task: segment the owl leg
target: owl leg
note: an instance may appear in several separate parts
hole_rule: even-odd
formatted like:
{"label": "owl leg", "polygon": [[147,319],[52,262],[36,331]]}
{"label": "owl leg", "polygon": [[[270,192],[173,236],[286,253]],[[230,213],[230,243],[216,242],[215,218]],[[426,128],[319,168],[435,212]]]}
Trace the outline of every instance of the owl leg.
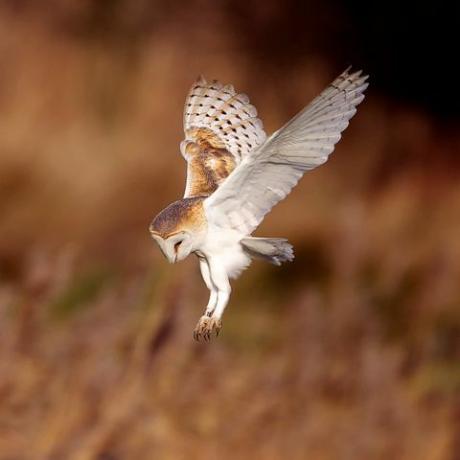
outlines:
{"label": "owl leg", "polygon": [[211,279],[214,285],[217,289],[217,303],[212,315],[213,318],[220,322],[221,318],[226,307],[228,303],[231,292],[231,288],[228,276],[224,266],[217,261],[211,260],[209,265],[210,271]]}
{"label": "owl leg", "polygon": [[215,307],[212,308],[211,315],[208,315],[208,308],[205,315],[201,317],[195,329],[194,334],[195,339],[199,341],[204,340],[209,341],[214,333],[217,337],[222,326],[221,319],[224,310],[228,302],[231,290],[227,274],[223,266],[216,261],[208,259],[207,262],[207,267],[209,271],[209,276],[212,288],[211,291],[211,298],[214,291],[216,299]]}
{"label": "owl leg", "polygon": [[217,291],[213,284],[211,280],[209,268],[207,260],[203,258],[200,258],[199,261],[201,274],[204,281],[206,285],[210,292],[210,296],[205,312],[205,316],[211,317],[217,302]]}

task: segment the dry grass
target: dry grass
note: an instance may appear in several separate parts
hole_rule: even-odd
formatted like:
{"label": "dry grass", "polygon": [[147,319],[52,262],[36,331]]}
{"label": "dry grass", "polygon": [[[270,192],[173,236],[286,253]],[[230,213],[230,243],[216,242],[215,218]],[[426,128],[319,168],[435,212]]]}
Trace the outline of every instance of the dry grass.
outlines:
{"label": "dry grass", "polygon": [[[267,219],[258,234],[288,236],[296,246],[296,262],[278,269],[256,263],[236,284],[220,340],[210,345],[194,344],[191,334],[207,295],[194,260],[169,268],[145,231],[153,214],[181,194],[184,167],[177,150],[183,97],[192,78],[200,72],[233,82],[251,95],[270,131],[291,115],[333,77],[333,71],[317,56],[289,74],[268,73],[260,83],[260,70],[241,49],[233,47],[222,19],[214,10],[205,11],[209,25],[186,36],[179,26],[192,12],[187,9],[173,21],[126,44],[57,27],[55,20],[32,9],[19,16],[0,9],[0,458],[7,460],[38,459],[104,460],[137,459],[388,459],[453,460],[458,459],[460,367],[460,192],[457,163],[453,160],[460,138],[423,113],[390,102],[372,91],[328,165],[312,173]],[[64,11],[78,18],[85,12],[69,1]]]}

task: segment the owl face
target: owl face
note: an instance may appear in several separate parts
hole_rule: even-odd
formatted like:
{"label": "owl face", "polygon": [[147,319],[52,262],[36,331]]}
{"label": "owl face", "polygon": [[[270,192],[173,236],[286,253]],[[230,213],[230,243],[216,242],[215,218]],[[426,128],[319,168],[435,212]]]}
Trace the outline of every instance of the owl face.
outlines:
{"label": "owl face", "polygon": [[152,233],[152,238],[156,241],[164,255],[171,264],[185,259],[193,250],[192,243],[192,236],[190,232],[186,231],[179,231],[164,238],[157,234]]}
{"label": "owl face", "polygon": [[196,197],[192,198],[186,198],[173,203],[159,213],[153,220],[149,228],[151,235],[158,245],[163,253],[170,263],[174,263],[187,257],[191,252],[195,251],[197,247],[205,236],[207,226],[205,220],[202,202],[205,197]]}

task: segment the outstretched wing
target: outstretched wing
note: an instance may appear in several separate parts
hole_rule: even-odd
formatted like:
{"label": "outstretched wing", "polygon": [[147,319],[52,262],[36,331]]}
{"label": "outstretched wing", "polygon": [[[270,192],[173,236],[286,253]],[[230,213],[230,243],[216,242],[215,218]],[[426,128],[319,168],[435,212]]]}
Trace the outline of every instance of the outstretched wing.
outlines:
{"label": "outstretched wing", "polygon": [[181,144],[181,151],[188,164],[185,197],[211,195],[243,159],[249,156],[250,152],[263,143],[266,138],[262,123],[257,117],[257,110],[250,104],[249,99],[245,94],[238,94],[231,85],[223,85],[216,81],[208,82],[201,76],[192,86],[187,97],[184,110],[184,123],[185,139]]}
{"label": "outstretched wing", "polygon": [[347,69],[312,102],[283,127],[268,138],[264,144],[240,163],[221,187],[211,196],[204,201],[205,210],[209,224],[225,228],[232,228],[248,235],[260,224],[266,214],[274,205],[287,196],[305,172],[325,163],[341,136],[341,132],[348,126],[350,118],[356,113],[356,107],[363,99],[367,76],[361,76],[361,72],[349,74]]}

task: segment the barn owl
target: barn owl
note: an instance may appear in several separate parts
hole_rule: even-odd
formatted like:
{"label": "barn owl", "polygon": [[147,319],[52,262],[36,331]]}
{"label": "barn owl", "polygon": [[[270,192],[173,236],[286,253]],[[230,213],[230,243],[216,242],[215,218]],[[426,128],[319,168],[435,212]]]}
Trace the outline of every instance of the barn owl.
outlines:
{"label": "barn owl", "polygon": [[356,106],[363,100],[367,77],[358,72],[352,73],[347,69],[314,100],[279,130],[267,137],[256,110],[245,94],[237,93],[232,85],[223,85],[217,81],[207,82],[202,76],[192,85],[186,100],[183,118],[185,137],[179,148],[187,163],[187,176],[184,197],[168,206],[155,217],[150,226],[150,233],[169,262],[174,263],[182,260],[192,253],[197,256],[203,280],[210,292],[208,304],[194,331],[195,340],[208,341],[218,334],[222,326],[221,319],[230,297],[231,289],[229,279],[235,279],[248,267],[252,259],[257,258],[279,265],[294,258],[292,246],[283,238],[264,238],[251,236],[253,232],[273,206],[286,197],[305,172],[325,163],[356,110]]}

